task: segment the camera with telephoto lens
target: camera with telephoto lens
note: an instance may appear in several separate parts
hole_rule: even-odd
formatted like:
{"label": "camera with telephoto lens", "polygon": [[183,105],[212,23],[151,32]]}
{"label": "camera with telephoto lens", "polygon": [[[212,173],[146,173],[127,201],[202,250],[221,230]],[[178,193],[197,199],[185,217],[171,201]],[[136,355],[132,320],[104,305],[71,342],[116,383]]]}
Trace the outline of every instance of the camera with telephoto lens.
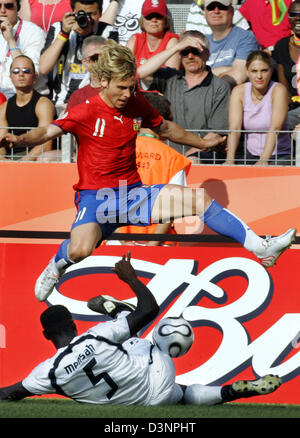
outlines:
{"label": "camera with telephoto lens", "polygon": [[84,29],[87,28],[90,22],[92,23],[93,21],[89,14],[82,10],[79,10],[77,14],[74,14],[75,19],[78,24],[80,28]]}

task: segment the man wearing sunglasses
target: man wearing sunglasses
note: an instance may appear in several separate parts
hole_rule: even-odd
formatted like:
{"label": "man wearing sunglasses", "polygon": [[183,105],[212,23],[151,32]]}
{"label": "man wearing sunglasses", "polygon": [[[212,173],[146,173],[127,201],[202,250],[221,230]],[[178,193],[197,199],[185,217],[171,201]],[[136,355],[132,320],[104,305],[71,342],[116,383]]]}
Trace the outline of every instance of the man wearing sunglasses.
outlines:
{"label": "man wearing sunglasses", "polygon": [[[197,30],[206,35],[211,34],[211,30],[207,23],[207,22],[204,16],[204,0],[194,0],[191,4],[185,28],[187,30]],[[234,10],[233,23],[236,25],[246,30],[248,30],[250,27],[247,21],[241,14],[238,7]]]}
{"label": "man wearing sunglasses", "polygon": [[[69,100],[66,108],[66,112],[70,110],[74,106],[85,101],[86,99],[95,95],[100,92],[100,83],[98,78],[94,75],[89,73],[82,81],[79,88],[72,93]],[[82,59],[82,63],[87,69],[90,63],[97,62],[100,55],[102,47],[105,43],[106,39],[99,35],[93,35],[86,38],[83,43],[81,50]]]}
{"label": "man wearing sunglasses", "polygon": [[229,82],[232,87],[247,80],[245,65],[246,60],[249,53],[260,48],[254,35],[251,31],[247,31],[233,24],[233,18],[234,10],[232,4],[232,0],[205,0],[204,7],[204,12],[206,20],[212,32],[208,37],[210,45],[210,57],[207,64],[212,68],[213,73]]}
{"label": "man wearing sunglasses", "polygon": [[[210,54],[208,38],[196,30],[189,30],[182,34],[177,45],[154,56],[136,70],[140,79],[152,77],[153,81],[149,88],[163,93],[171,103],[174,121],[185,129],[190,130],[206,130],[210,133],[201,132],[200,135],[204,138],[219,136],[215,132],[228,130],[228,110],[230,91],[228,83],[214,75],[207,63]],[[210,164],[215,160],[219,163],[224,161],[225,157],[224,150],[198,152],[200,151],[185,145],[185,151],[182,150],[182,145],[171,144],[180,153],[184,153],[192,160],[194,155],[196,160],[200,159],[203,164]],[[182,70],[178,71],[174,70],[162,69],[160,67],[168,57],[176,52],[180,54]]]}
{"label": "man wearing sunglasses", "polygon": [[[43,96],[33,89],[39,75],[35,72],[35,67],[31,59],[24,55],[15,57],[11,65],[10,76],[13,84],[16,90],[16,94],[8,99],[4,104],[0,106],[0,126],[13,127],[17,129],[10,129],[6,131],[19,135],[26,132],[28,127],[44,126],[51,122],[55,116],[55,107],[47,96]],[[5,159],[6,156],[9,159],[25,161],[35,161],[44,158],[44,153],[47,151],[48,160],[52,154],[55,160],[56,151],[51,151],[52,147],[52,141],[48,141],[41,145],[31,147],[12,148],[8,145],[2,146],[0,143],[0,160]]]}
{"label": "man wearing sunglasses", "polygon": [[[36,70],[38,71],[40,53],[45,41],[45,37],[41,28],[31,22],[19,19],[18,14],[20,7],[20,0],[0,0],[0,90],[8,99],[16,92],[10,77],[10,70],[11,64],[14,58],[22,54],[29,56],[34,62]],[[44,94],[48,92],[45,78],[40,76],[35,88]]]}

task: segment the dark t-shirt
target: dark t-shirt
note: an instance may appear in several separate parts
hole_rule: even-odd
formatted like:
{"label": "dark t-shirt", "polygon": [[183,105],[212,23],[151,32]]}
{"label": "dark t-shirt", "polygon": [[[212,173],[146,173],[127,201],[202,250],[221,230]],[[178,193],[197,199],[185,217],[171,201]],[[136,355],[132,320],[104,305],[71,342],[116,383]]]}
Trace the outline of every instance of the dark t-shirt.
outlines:
{"label": "dark t-shirt", "polygon": [[[9,127],[18,127],[18,129],[9,129],[9,132],[18,135],[24,134],[31,128],[37,127],[39,122],[36,113],[36,106],[38,102],[42,95],[35,90],[34,91],[31,100],[24,106],[18,106],[16,102],[16,95],[14,95],[8,99],[7,103],[6,114],[6,119]],[[14,147],[14,150],[18,152],[23,152],[28,149],[25,147]],[[6,153],[9,154],[10,152],[10,148],[6,146]]]}
{"label": "dark t-shirt", "polygon": [[297,76],[295,62],[291,59],[289,51],[289,43],[290,37],[286,37],[281,39],[276,43],[272,56],[277,63],[282,65],[284,69],[284,73],[287,80],[289,84],[290,88],[289,90],[293,97],[297,95]]}

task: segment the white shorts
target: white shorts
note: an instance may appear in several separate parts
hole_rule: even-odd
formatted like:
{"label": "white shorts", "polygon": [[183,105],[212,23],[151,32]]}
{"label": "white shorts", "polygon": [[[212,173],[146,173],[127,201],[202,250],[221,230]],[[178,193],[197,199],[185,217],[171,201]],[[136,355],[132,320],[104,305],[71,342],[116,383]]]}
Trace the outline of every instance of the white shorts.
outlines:
{"label": "white shorts", "polygon": [[150,366],[150,384],[152,388],[152,393],[149,405],[155,405],[166,404],[173,405],[178,403],[183,396],[183,392],[180,386],[174,382],[176,377],[175,368],[173,361],[167,354],[163,353],[155,346],[152,351],[153,362]]}
{"label": "white shorts", "polygon": [[172,359],[166,354],[161,352],[157,347],[152,345],[148,340],[139,338],[132,338],[123,343],[123,347],[128,351],[129,355],[143,356],[149,358],[149,373],[150,397],[147,404],[152,405],[168,404],[173,405],[178,403],[183,396],[183,392],[180,386],[175,383],[175,367]]}

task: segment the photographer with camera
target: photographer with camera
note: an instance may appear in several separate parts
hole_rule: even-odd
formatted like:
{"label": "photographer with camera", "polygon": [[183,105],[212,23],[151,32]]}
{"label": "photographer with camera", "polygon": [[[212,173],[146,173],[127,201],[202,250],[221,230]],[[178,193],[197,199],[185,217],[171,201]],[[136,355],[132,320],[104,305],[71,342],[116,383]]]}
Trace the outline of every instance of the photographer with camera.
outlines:
{"label": "photographer with camera", "polygon": [[[81,82],[88,73],[86,67],[82,64],[81,49],[82,43],[85,38],[93,34],[102,35],[108,38],[117,39],[113,27],[108,23],[113,23],[117,12],[117,0],[112,0],[110,5],[105,12],[105,21],[100,21],[102,14],[102,0],[71,0],[72,12],[66,12],[61,22],[56,22],[50,27],[40,59],[40,70],[43,74],[47,74],[49,79],[49,86],[53,93],[52,99],[59,113],[64,109],[71,95],[79,86]],[[111,18],[109,15],[109,7],[111,11]]]}

